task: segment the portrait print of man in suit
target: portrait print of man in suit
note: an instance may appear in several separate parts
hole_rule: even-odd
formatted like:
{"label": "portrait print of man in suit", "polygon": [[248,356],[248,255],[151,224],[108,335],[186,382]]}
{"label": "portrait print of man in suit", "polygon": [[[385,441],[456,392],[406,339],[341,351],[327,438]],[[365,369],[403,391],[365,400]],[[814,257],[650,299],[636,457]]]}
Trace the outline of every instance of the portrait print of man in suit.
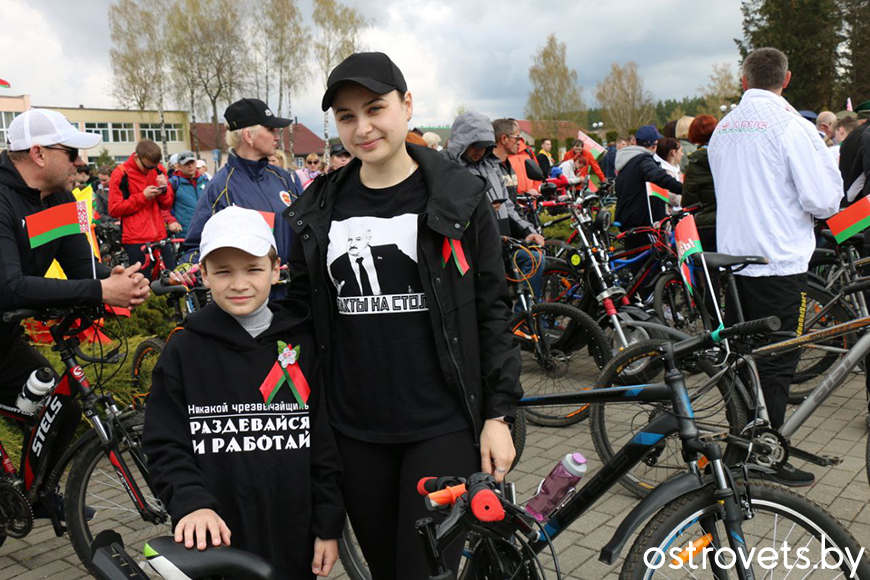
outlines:
{"label": "portrait print of man in suit", "polygon": [[334,260],[330,266],[330,272],[340,297],[405,294],[423,292],[416,261],[401,250],[397,244],[371,245],[372,233],[371,228],[364,223],[355,223],[348,228],[346,244],[347,252]]}

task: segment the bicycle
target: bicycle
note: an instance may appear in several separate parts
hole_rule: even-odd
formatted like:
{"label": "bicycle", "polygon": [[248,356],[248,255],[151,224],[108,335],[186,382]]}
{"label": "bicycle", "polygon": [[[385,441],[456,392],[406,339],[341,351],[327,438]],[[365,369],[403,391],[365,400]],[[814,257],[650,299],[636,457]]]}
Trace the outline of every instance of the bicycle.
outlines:
{"label": "bicycle", "polygon": [[[696,569],[686,569],[692,555],[705,548],[730,550],[738,579],[755,579],[754,556],[761,547],[782,547],[781,540],[804,548],[818,568],[825,546],[856,557],[858,578],[870,578],[870,564],[856,540],[840,523],[817,504],[785,488],[749,479],[749,465],[734,473],[725,466],[716,434],[703,435],[698,427],[683,374],[676,363],[682,356],[709,348],[728,338],[769,333],[779,328],[779,319],[771,318],[736,325],[676,343],[663,343],[656,352],[666,371],[664,384],[642,385],[527,398],[520,404],[525,407],[552,404],[615,403],[628,401],[663,402],[665,410],[625,445],[543,522],[536,521],[497,487],[488,474],[475,474],[468,478],[444,477],[421,483],[431,507],[448,513],[437,525],[433,517],[419,520],[416,525],[426,550],[432,579],[449,580],[456,577],[443,560],[445,548],[469,534],[458,578],[482,580],[508,579],[537,580],[548,576],[539,556],[547,549],[552,555],[556,578],[562,577],[553,541],[647,455],[651,447],[664,438],[677,435],[688,470],[661,484],[627,514],[608,543],[602,548],[599,559],[612,566],[633,534],[643,526],[631,547],[622,569],[621,578],[649,578],[660,573],[664,578],[710,576],[722,579],[732,577],[727,562],[703,552]],[[840,576],[852,573],[849,564],[839,561]],[[451,493],[436,493],[452,485]]]}
{"label": "bicycle", "polygon": [[[139,447],[144,420],[144,412],[119,409],[111,393],[103,392],[100,385],[91,386],[79,363],[79,359],[93,363],[117,362],[118,350],[113,351],[104,357],[90,357],[81,352],[77,335],[103,316],[96,308],[64,308],[40,310],[20,309],[2,313],[3,322],[14,323],[30,317],[45,320],[61,319],[49,328],[65,369],[56,385],[43,400],[36,414],[30,414],[13,407],[0,406],[0,414],[18,423],[26,432],[20,471],[14,468],[5,449],[0,443],[3,472],[0,478],[0,512],[8,516],[0,532],[0,539],[25,537],[33,528],[33,506],[38,504],[48,513],[55,533],[59,536],[67,532],[78,556],[86,567],[91,567],[90,545],[93,538],[93,527],[100,526],[110,513],[122,525],[127,543],[140,543],[160,529],[169,530],[169,516],[150,488],[146,460]],[[79,424],[82,412],[92,428],[74,442],[70,441],[72,433]],[[62,478],[67,473],[62,515],[57,500]],[[76,399],[82,401],[80,410]]]}
{"label": "bicycle", "polygon": [[[799,448],[794,440],[797,431],[828,397],[846,381],[851,371],[859,366],[870,351],[870,334],[865,333],[823,377],[819,383],[777,430],[771,427],[754,360],[761,356],[770,356],[815,345],[823,345],[870,326],[870,316],[758,347],[750,341],[736,340],[729,342],[729,350],[691,353],[680,364],[705,371],[706,375],[692,377],[694,397],[703,397],[711,431],[719,430],[726,433],[724,441],[727,445],[726,461],[730,464],[743,460],[758,465],[763,474],[778,471],[792,456],[825,468],[839,464],[842,458],[809,452]],[[596,449],[603,461],[613,457],[620,444],[642,430],[663,411],[653,406],[641,404],[633,407],[596,406],[591,412],[592,434]],[[659,441],[641,467],[626,474],[621,483],[631,492],[642,497],[680,469],[679,443],[673,438]],[[613,360],[600,376],[597,388],[636,384],[637,376],[624,377],[620,371],[622,366],[646,359],[648,372],[641,381],[648,382],[665,370],[656,362],[658,343],[648,342],[626,350]],[[737,292],[732,269],[747,263],[757,263],[758,257],[737,257],[705,252],[707,265],[722,268],[724,282],[731,292]]]}
{"label": "bicycle", "polygon": [[[143,554],[148,567],[164,578],[176,580],[220,580],[224,578],[244,578],[250,580],[273,580],[277,577],[273,566],[258,555],[237,548],[222,546],[218,547],[210,546],[204,550],[188,549],[176,542],[172,536],[161,536],[150,540],[144,544]],[[97,580],[115,580],[122,578],[129,580],[147,580],[149,576],[125,549],[123,540],[118,533],[112,530],[105,530],[96,537],[92,545],[94,573]]]}
{"label": "bicycle", "polygon": [[[567,304],[535,302],[528,280],[541,265],[526,243],[519,240],[509,239],[503,244],[509,257],[507,278],[514,293],[517,307],[508,324],[515,341],[520,347],[522,359],[520,381],[526,393],[543,394],[572,391],[578,379],[590,379],[590,373],[596,374],[611,357],[610,342],[599,325],[588,315],[579,309]],[[536,424],[555,427],[571,425],[588,417],[588,408],[551,408],[545,409],[528,409],[528,419]],[[525,275],[518,263],[518,255],[523,252],[527,253],[532,265],[531,272]],[[581,358],[584,348],[589,353],[588,358]]]}
{"label": "bicycle", "polygon": [[121,235],[120,222],[110,221],[103,220],[95,224],[95,232],[99,247],[99,253],[101,257],[101,262],[111,268],[118,265],[126,267],[130,264],[126,251],[123,246]]}

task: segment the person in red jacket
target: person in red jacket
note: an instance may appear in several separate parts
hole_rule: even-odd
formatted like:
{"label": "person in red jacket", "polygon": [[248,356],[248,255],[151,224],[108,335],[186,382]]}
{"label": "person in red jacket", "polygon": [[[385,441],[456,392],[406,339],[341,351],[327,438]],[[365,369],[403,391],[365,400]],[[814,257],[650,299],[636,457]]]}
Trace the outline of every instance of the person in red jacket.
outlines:
{"label": "person in red jacket", "polygon": [[578,139],[574,141],[573,148],[567,151],[562,161],[574,160],[575,169],[577,170],[577,177],[584,178],[588,176],[590,166],[602,183],[606,181],[606,176],[590,151],[585,148],[582,140]]}
{"label": "person in red jacket", "polygon": [[[182,227],[169,213],[174,201],[174,193],[167,180],[166,170],[160,165],[161,153],[159,146],[151,140],[142,140],[137,145],[134,153],[113,171],[110,179],[109,210],[111,215],[121,220],[122,242],[131,263],[140,262],[144,267],[145,257],[141,246],[146,243],[158,241],[167,237],[167,226],[171,233],[181,232]],[[166,266],[171,269],[175,267],[175,256],[171,248],[165,248],[162,254]],[[151,268],[143,268],[144,275],[149,276]]]}

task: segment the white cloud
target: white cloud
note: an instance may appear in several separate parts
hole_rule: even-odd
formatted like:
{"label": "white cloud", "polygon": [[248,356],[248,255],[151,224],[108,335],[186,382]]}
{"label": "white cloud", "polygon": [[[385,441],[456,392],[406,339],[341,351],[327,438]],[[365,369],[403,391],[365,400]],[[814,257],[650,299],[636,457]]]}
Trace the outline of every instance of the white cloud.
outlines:
{"label": "white cloud", "polygon": [[[110,76],[108,56],[102,61],[81,57],[75,45],[64,45],[60,39],[64,36],[58,24],[47,19],[43,10],[19,0],[0,0],[0,22],[4,22],[3,33],[0,37],[0,54],[15,56],[11,58],[6,57],[0,65],[0,75],[11,84],[11,89],[5,89],[4,94],[30,94],[33,105],[76,106],[83,103],[86,107],[110,107],[114,104],[107,87]],[[88,36],[84,33],[79,37],[82,43],[90,42]]]}

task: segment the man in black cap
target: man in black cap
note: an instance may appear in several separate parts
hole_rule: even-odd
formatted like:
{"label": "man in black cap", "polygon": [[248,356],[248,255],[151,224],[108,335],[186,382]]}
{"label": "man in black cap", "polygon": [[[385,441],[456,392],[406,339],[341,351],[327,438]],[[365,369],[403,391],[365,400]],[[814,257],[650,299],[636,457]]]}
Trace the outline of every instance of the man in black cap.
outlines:
{"label": "man in black cap", "polygon": [[226,129],[226,141],[230,149],[227,164],[218,170],[199,199],[186,238],[186,246],[192,250],[198,249],[203,226],[213,214],[231,205],[257,210],[274,218],[274,231],[279,256],[284,263],[288,260],[292,238],[292,232],[286,220],[280,219],[280,215],[303,191],[297,174],[269,165],[269,156],[275,153],[282,129],[290,124],[291,120],[276,117],[265,103],[259,99],[245,98],[230,105],[225,111]]}
{"label": "man in black cap", "polygon": [[327,173],[332,173],[348,164],[352,158],[352,156],[343,145],[343,144],[339,143],[332,146],[329,151],[329,168]]}

